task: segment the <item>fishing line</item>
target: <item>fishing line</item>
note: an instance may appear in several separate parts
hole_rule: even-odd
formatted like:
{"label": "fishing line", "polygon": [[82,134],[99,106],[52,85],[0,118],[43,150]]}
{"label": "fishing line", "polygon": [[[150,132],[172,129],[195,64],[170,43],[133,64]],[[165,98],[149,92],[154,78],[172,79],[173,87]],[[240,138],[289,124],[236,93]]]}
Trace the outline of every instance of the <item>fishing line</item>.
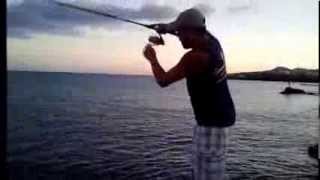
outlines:
{"label": "fishing line", "polygon": [[[54,1],[57,5],[68,8],[82,11],[93,14],[110,18],[134,24],[145,27],[146,28],[151,29],[157,32],[159,36],[153,36],[148,39],[153,45],[164,45],[164,41],[159,30],[160,27],[159,24],[146,24],[138,22],[118,16],[105,12],[103,12],[92,9],[87,8],[72,4],[68,3],[61,2],[57,1]],[[175,35],[176,34],[170,33],[171,34]]]}

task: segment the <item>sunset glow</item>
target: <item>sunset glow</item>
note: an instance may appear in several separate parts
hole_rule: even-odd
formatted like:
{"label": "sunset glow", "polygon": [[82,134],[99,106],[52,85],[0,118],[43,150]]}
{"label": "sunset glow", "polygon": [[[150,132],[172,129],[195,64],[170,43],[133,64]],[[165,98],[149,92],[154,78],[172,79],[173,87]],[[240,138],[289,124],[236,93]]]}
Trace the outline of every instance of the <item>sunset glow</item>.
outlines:
{"label": "sunset glow", "polygon": [[[236,12],[228,12],[233,1],[220,1],[201,1],[201,4],[206,4],[215,10],[207,16],[207,22],[208,30],[219,39],[224,49],[227,63],[227,69],[228,73],[238,72],[255,71],[271,69],[277,66],[285,66],[291,68],[300,67],[314,69],[318,69],[318,1],[312,0],[301,1],[297,0],[269,1],[244,1],[237,6],[245,8]],[[152,31],[135,25],[116,22],[112,29],[110,24],[97,27],[77,27],[80,35],[57,33],[38,31],[33,32],[31,37],[21,37],[14,33],[16,26],[11,25],[10,10],[13,6],[9,6],[7,48],[9,70],[55,71],[64,72],[81,72],[123,74],[151,74],[148,62],[142,57],[142,51],[147,41],[149,35],[155,35]],[[170,35],[164,35],[166,46],[156,47],[158,57],[161,65],[167,70],[176,64],[185,52],[177,38]],[[121,6],[118,1],[117,7],[132,8],[129,3],[125,3]],[[196,6],[199,1],[188,1],[187,6]],[[175,7],[181,1],[170,1],[170,7]],[[169,22],[176,18],[173,17],[157,21]],[[158,1],[155,6],[161,7],[164,1]],[[177,12],[189,7],[177,7]],[[147,1],[141,1],[141,5],[147,4]],[[22,1],[13,7],[18,8]],[[34,3],[41,2],[33,0]]]}

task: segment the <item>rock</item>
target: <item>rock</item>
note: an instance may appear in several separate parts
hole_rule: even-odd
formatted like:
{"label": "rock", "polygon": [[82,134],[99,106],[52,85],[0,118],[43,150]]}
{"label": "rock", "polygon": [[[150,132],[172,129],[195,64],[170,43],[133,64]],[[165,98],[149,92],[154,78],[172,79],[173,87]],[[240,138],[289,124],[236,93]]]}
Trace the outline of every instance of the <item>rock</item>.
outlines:
{"label": "rock", "polygon": [[310,157],[317,159],[319,159],[318,152],[318,144],[314,144],[314,145],[308,147],[308,153]]}
{"label": "rock", "polygon": [[307,93],[303,90],[289,87],[286,87],[284,91],[280,92],[282,94],[305,94]]}

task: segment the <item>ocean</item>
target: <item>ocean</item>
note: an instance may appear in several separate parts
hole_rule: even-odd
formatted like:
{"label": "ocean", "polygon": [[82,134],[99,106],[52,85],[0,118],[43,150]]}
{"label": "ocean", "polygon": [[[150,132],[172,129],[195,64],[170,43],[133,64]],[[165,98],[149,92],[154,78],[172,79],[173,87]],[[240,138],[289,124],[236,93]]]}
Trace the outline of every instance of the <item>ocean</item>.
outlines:
{"label": "ocean", "polygon": [[[184,79],[166,88],[159,88],[152,76],[140,76],[91,74],[28,72],[20,72],[8,71],[7,122],[7,153],[8,167],[10,179],[117,179],[153,179],[157,180],[172,179],[191,179],[191,150],[192,130],[195,122]],[[248,81],[243,80],[229,80],[228,84],[236,107],[237,119],[235,125],[229,128],[226,169],[230,179],[317,179],[318,173],[318,162],[308,156],[307,150],[308,146],[317,142],[319,126],[318,110],[319,96],[309,95],[293,95],[287,96],[278,93],[287,86],[287,82]],[[302,88],[310,92],[318,92],[317,84],[295,83],[291,86]]]}

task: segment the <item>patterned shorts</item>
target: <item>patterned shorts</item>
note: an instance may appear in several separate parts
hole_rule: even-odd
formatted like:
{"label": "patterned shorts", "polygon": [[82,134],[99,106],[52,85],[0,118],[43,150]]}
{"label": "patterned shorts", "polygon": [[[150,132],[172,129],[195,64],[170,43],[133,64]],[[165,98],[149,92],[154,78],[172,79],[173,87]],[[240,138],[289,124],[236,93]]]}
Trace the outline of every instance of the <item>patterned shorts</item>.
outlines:
{"label": "patterned shorts", "polygon": [[225,172],[225,159],[227,128],[205,127],[196,125],[194,128],[192,144],[192,158],[193,180],[216,180],[227,179]]}

